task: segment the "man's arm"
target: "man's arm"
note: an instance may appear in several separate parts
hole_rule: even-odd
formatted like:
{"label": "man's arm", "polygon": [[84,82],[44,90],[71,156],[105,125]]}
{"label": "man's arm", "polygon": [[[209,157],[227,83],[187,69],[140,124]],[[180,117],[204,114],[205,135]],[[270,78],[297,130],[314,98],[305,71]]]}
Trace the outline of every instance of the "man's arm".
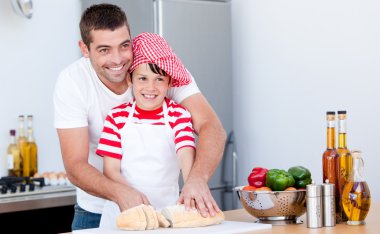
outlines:
{"label": "man's arm", "polygon": [[61,148],[62,157],[67,175],[71,183],[92,195],[111,200],[117,203],[122,211],[123,210],[143,203],[150,204],[143,195],[135,189],[111,180],[106,177],[94,167],[88,163],[89,147],[89,142],[88,127],[83,127],[81,128],[59,129],[57,130]]}
{"label": "man's arm", "polygon": [[185,99],[181,104],[188,109],[192,116],[193,126],[198,136],[198,142],[196,152],[195,162],[185,183],[178,201],[180,203],[184,203],[188,210],[191,206],[192,200],[195,200],[196,205],[202,216],[206,217],[209,215],[214,216],[216,212],[221,211],[212,196],[207,183],[214,173],[222,158],[226,137],[226,133],[219,119],[214,111],[203,95],[200,92]]}

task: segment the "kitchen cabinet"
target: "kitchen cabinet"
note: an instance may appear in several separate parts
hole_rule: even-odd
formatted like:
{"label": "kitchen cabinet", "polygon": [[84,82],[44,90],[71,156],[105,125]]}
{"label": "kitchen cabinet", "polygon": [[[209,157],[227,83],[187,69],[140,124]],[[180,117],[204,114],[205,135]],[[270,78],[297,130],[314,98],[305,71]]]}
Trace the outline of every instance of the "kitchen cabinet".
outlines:
{"label": "kitchen cabinet", "polygon": [[76,197],[75,188],[72,186],[45,186],[46,190],[41,189],[33,192],[22,192],[0,194],[0,226],[5,227],[13,233],[21,233],[25,232],[30,233],[59,233],[71,231],[71,224],[74,213],[74,205],[76,201]]}
{"label": "kitchen cabinet", "polygon": [[74,205],[69,205],[67,206],[63,206],[40,209],[36,209],[32,210],[3,213],[0,214],[0,225],[2,229],[1,233],[4,233],[5,228],[10,233],[56,233],[71,232],[71,223],[73,218],[74,210]]}

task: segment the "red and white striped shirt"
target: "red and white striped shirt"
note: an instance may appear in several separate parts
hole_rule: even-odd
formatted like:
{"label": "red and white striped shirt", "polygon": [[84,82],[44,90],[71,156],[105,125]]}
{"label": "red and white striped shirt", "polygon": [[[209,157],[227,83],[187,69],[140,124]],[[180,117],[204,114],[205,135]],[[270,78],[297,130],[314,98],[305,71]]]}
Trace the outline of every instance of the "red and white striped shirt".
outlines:
{"label": "red and white striped shirt", "polygon": [[[122,141],[120,133],[121,130],[127,121],[133,102],[125,103],[114,108],[109,112],[106,118],[103,129],[96,152],[96,154],[103,156],[112,157],[118,159],[122,159]],[[183,107],[172,100],[165,98],[168,111],[168,122],[174,133],[174,140],[176,153],[181,147],[191,147],[195,148],[194,130],[192,126],[191,117],[190,113]],[[164,125],[165,124],[164,120],[163,109],[162,107],[158,109],[150,111],[142,110],[136,106],[132,122],[140,124]]]}

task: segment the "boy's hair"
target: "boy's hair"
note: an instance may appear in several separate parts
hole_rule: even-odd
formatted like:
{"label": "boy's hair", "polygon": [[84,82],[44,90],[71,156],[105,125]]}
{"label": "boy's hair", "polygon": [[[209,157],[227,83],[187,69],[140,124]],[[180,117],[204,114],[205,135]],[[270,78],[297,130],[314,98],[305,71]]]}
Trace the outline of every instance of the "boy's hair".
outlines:
{"label": "boy's hair", "polygon": [[86,9],[82,14],[79,26],[82,39],[86,45],[90,50],[90,44],[92,40],[90,33],[93,30],[109,30],[113,31],[116,29],[125,25],[128,26],[127,27],[130,34],[130,29],[125,12],[119,7],[115,5],[109,4],[101,4],[93,5]]}
{"label": "boy's hair", "polygon": [[[164,70],[160,68],[157,64],[153,63],[148,63],[149,68],[153,73],[158,74],[164,76],[168,75]],[[171,81],[171,77],[169,74],[169,84]],[[131,76],[131,81],[133,84],[132,78]],[[130,73],[133,74],[133,71]]]}
{"label": "boy's hair", "polygon": [[165,76],[168,74],[163,70],[158,66],[159,65],[153,63],[149,63],[149,67],[152,72],[156,74],[163,75],[161,76]]}

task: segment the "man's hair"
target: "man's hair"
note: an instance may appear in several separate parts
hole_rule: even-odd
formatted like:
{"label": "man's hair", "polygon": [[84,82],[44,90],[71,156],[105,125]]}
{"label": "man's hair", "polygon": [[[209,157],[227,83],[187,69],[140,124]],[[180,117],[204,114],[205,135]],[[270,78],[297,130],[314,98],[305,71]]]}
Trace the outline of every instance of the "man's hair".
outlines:
{"label": "man's hair", "polygon": [[116,29],[125,25],[127,26],[129,33],[130,31],[129,26],[125,12],[119,7],[115,5],[109,4],[96,4],[98,5],[93,5],[86,9],[82,14],[79,26],[80,28],[81,36],[83,41],[89,49],[91,44],[92,40],[90,33],[93,30],[109,30],[113,31]]}

